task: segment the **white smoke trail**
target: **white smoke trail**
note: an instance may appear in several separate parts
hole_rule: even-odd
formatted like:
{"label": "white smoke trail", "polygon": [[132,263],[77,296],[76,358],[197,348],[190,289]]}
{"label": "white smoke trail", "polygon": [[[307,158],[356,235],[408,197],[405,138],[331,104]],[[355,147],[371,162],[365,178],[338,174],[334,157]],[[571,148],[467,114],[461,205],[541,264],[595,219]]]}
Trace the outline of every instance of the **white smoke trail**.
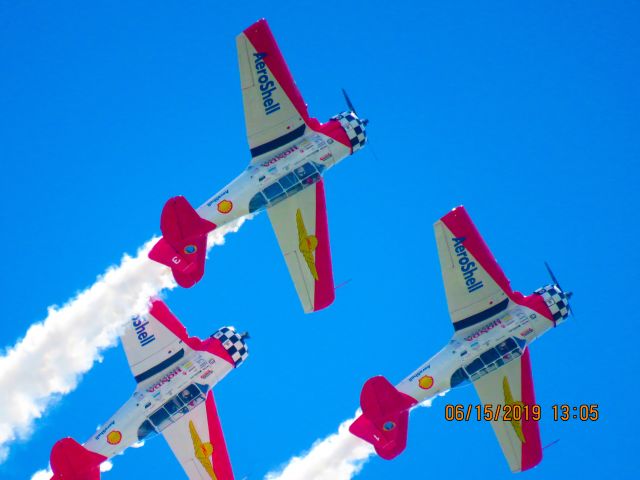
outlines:
{"label": "white smoke trail", "polygon": [[[324,439],[318,440],[312,445],[311,449],[300,456],[295,456],[288,461],[286,465],[276,472],[269,472],[263,480],[350,480],[360,472],[366,462],[375,452],[371,445],[352,435],[348,430],[349,426],[362,413],[358,411],[354,417],[341,423],[337,433],[332,434]],[[430,407],[435,397],[421,403],[419,407]],[[443,396],[448,392],[443,392],[437,396]]]}
{"label": "white smoke trail", "polygon": [[[162,289],[176,287],[168,269],[148,259],[147,252],[157,239],[152,239],[143,246],[133,258],[125,254],[120,265],[110,268],[91,286],[66,303],[62,308],[49,307],[45,320],[30,326],[25,336],[13,346],[5,350],[0,358],[0,391],[2,395],[2,407],[0,411],[0,463],[7,459],[9,451],[8,444],[18,439],[25,439],[30,435],[35,421],[40,418],[53,402],[76,388],[81,375],[87,372],[95,362],[100,360],[102,350],[116,344],[119,333],[132,315],[146,312],[149,298],[159,293]],[[208,240],[209,246],[223,244],[226,233],[237,231],[245,220],[241,219],[211,233]]]}
{"label": "white smoke trail", "polygon": [[294,456],[279,472],[271,472],[266,475],[264,480],[345,480],[353,478],[361,469],[364,464],[374,452],[373,447],[369,444],[351,434],[348,429],[351,423],[356,419],[360,412],[357,412],[354,418],[342,422],[338,428],[338,432],[315,442],[308,451],[299,456]]}

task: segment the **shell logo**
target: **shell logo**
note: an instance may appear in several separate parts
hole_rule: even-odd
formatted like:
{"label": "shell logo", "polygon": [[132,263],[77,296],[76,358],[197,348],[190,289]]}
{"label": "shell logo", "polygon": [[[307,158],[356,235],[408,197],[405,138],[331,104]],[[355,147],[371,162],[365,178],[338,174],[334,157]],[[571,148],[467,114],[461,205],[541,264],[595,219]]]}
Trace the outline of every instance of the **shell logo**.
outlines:
{"label": "shell logo", "polygon": [[217,209],[220,213],[225,214],[227,214],[232,211],[233,207],[233,203],[229,200],[224,200],[220,201],[217,205]]}
{"label": "shell logo", "polygon": [[426,376],[421,377],[418,383],[419,383],[420,388],[427,390],[431,388],[433,386],[434,382],[434,378],[428,375],[424,375]]}
{"label": "shell logo", "polygon": [[114,430],[110,432],[109,432],[107,436],[107,442],[112,445],[116,445],[120,443],[122,439],[122,434],[120,431]]}

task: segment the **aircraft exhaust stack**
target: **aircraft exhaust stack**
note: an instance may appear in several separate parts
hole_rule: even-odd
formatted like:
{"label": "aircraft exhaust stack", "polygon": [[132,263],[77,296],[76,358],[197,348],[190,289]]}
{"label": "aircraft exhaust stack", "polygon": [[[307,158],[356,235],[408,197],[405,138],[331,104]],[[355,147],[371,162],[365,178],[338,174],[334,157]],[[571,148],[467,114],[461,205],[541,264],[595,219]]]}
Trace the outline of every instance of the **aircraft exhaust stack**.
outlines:
{"label": "aircraft exhaust stack", "polygon": [[361,394],[361,406],[363,414],[357,418],[349,428],[351,433],[373,445],[378,455],[382,458],[389,460],[393,459],[405,449],[407,438],[409,409],[417,403],[415,399],[399,391],[385,378],[381,376],[371,377],[364,385]]}
{"label": "aircraft exhaust stack", "polygon": [[100,480],[100,464],[108,458],[85,448],[73,439],[68,437],[55,443],[51,452],[50,461],[51,467],[54,474],[50,480]]}

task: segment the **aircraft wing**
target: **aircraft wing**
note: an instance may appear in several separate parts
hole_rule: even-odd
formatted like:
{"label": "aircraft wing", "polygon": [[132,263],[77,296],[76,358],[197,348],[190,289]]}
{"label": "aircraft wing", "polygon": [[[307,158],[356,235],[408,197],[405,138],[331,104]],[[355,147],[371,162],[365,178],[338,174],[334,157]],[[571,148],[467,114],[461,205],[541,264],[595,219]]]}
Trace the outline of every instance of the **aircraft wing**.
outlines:
{"label": "aircraft wing", "polygon": [[[535,405],[535,397],[529,352],[528,348],[522,356],[499,369],[478,379],[474,384],[483,405],[491,404],[495,413],[496,405],[501,405],[504,414],[504,405]],[[504,421],[502,416],[496,421],[490,421],[512,473],[519,472],[535,467],[542,459],[542,448],[538,422],[524,417],[524,413],[520,421]]]}
{"label": "aircraft wing", "polygon": [[190,351],[190,347],[181,340],[187,338],[186,329],[169,310],[167,306],[160,300],[154,300],[147,315],[133,317],[121,336],[123,346],[130,367],[137,383],[152,382],[169,366],[180,361]]}
{"label": "aircraft wing", "polygon": [[189,479],[194,480],[233,480],[233,473],[212,391],[209,391],[205,402],[189,412],[168,427],[162,432],[171,449],[184,469]]}
{"label": "aircraft wing", "polygon": [[309,118],[306,105],[289,70],[266,20],[262,19],[249,27],[237,36],[236,40],[247,135],[252,157],[252,163],[259,163],[266,154],[295,140],[303,135]]}
{"label": "aircraft wing", "polygon": [[508,280],[475,226],[464,207],[457,207],[447,214],[434,224],[436,240],[449,311],[456,332],[464,330],[482,322],[507,308],[510,297],[513,293]]}
{"label": "aircraft wing", "polygon": [[335,291],[333,278],[325,197],[323,180],[280,202],[267,210],[268,214],[305,313],[316,311],[329,306],[335,298]]}
{"label": "aircraft wing", "polygon": [[[195,337],[190,337],[182,323],[174,316],[165,303],[158,299],[154,299],[147,314],[133,317],[121,336],[121,339],[129,365],[137,383],[143,388],[154,383],[162,376],[167,374],[167,369],[173,366],[177,368],[184,366],[183,358],[193,351],[198,351],[203,349],[204,342]],[[221,345],[217,351],[212,351],[210,345],[207,350],[234,366],[234,360]]]}

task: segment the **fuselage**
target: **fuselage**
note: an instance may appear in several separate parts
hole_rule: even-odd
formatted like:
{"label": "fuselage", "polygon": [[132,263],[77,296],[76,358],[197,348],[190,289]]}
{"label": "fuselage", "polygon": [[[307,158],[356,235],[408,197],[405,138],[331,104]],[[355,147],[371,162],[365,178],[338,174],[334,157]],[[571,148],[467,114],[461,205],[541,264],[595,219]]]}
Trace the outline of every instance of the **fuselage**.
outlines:
{"label": "fuselage", "polygon": [[[234,365],[228,361],[208,351],[191,351],[178,361],[148,380],[138,384],[133,396],[85,442],[84,447],[108,458],[118,454],[131,445],[162,431],[171,425],[182,416],[205,401],[207,392],[233,369]],[[211,338],[204,342],[219,340]]]}
{"label": "fuselage", "polygon": [[444,348],[422,365],[396,386],[397,389],[421,402],[448,390],[475,380],[499,368],[520,357],[529,344],[553,327],[553,322],[530,308],[512,302],[508,309],[488,319],[476,328],[471,328],[455,334]]}
{"label": "fuselage", "polygon": [[307,128],[307,134],[261,157],[259,161],[251,164],[235,179],[216,193],[196,210],[199,215],[215,224],[219,227],[234,220],[266,209],[316,183],[327,170],[352,153],[351,149],[327,135]]}

